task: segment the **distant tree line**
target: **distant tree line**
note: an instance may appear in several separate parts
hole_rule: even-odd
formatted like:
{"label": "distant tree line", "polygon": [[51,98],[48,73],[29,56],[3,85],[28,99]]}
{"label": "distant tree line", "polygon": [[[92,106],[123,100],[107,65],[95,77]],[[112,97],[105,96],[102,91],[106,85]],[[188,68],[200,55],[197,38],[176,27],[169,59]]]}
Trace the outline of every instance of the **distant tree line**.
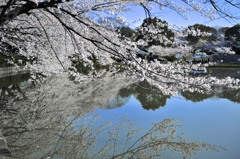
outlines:
{"label": "distant tree line", "polygon": [[[198,44],[199,42],[204,41],[202,42],[207,42],[207,44],[213,44],[214,42],[221,41],[222,39],[227,43],[229,48],[230,46],[238,55],[240,52],[239,46],[240,42],[240,24],[235,25],[232,27],[219,27],[219,28],[207,26],[202,24],[193,24],[195,25],[188,26],[183,32],[187,33],[187,31],[192,30],[190,31],[197,33],[195,34],[191,33],[187,34],[186,39],[185,39],[188,43],[190,45],[194,46]],[[133,29],[128,26],[124,26],[118,29],[118,30],[120,34],[121,38],[129,38],[133,41],[144,40],[148,42],[147,46],[144,47],[146,48],[150,47],[154,45],[159,45],[164,47],[168,47],[172,46],[171,43],[167,44],[164,44],[163,40],[159,39],[159,36],[155,36],[151,35],[151,34],[147,28],[149,27],[147,26],[152,26],[156,28],[161,30],[161,32],[156,32],[156,34],[163,35],[167,38],[172,42],[174,41],[174,36],[175,38],[174,32],[168,27],[168,23],[166,21],[162,21],[162,20],[155,17],[156,18],[148,18],[144,19],[142,25],[136,29]],[[157,25],[158,22],[161,22],[161,26]],[[205,36],[204,33],[208,33]]]}
{"label": "distant tree line", "polygon": [[[148,18],[144,19],[142,24],[136,29],[134,30],[131,28],[127,26],[124,26],[119,29],[120,34],[122,38],[126,37],[131,39],[136,42],[140,40],[143,40],[147,42],[146,48],[153,46],[151,45],[160,45],[164,47],[170,47],[172,42],[174,41],[174,33],[170,28],[169,30],[168,24],[167,22],[155,17],[156,18]],[[163,37],[167,39],[163,39],[160,37]],[[169,40],[167,43],[166,40]]]}
{"label": "distant tree line", "polygon": [[193,45],[197,43],[201,40],[206,40],[208,42],[212,42],[217,40],[217,30],[215,28],[203,25],[204,24],[194,24],[196,25],[189,26],[188,29],[201,32],[204,33],[209,33],[209,36],[204,36],[204,34],[197,35],[189,34],[188,35],[186,39],[189,43],[189,44]]}

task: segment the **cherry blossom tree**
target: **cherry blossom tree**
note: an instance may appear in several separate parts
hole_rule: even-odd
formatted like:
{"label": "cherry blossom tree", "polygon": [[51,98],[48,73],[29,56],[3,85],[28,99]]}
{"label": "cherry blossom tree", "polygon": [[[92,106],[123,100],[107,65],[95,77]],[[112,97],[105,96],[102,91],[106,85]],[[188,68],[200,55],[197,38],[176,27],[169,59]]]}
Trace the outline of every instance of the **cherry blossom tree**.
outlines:
{"label": "cherry blossom tree", "polygon": [[[175,11],[185,18],[189,12],[199,12],[202,16],[214,19],[219,15],[224,18],[233,20],[238,18],[238,14],[233,14],[228,7],[239,8],[239,3],[231,1],[217,2],[212,0],[204,1],[189,1],[183,0],[178,3],[169,0],[165,1],[157,0],[131,0],[123,1],[85,0],[81,1],[73,0],[4,0],[0,2],[0,34],[1,43],[6,43],[21,54],[34,59],[35,65],[27,65],[30,67],[34,66],[34,69],[39,72],[58,72],[67,71],[71,68],[69,72],[77,81],[83,81],[90,78],[89,76],[79,75],[71,63],[72,58],[83,61],[83,65],[88,66],[93,68],[94,62],[90,59],[98,59],[99,63],[106,64],[113,63],[115,59],[119,60],[125,65],[128,72],[125,73],[126,76],[133,75],[148,81],[156,86],[167,94],[171,94],[176,93],[176,88],[184,89],[188,89],[193,86],[211,90],[212,84],[224,84],[235,88],[239,86],[238,82],[234,79],[228,79],[224,81],[213,78],[203,77],[205,78],[194,78],[188,76],[193,67],[198,67],[190,65],[173,63],[165,65],[158,63],[150,63],[145,60],[137,59],[135,55],[136,47],[136,43],[126,40],[121,40],[116,32],[108,28],[105,23],[103,26],[93,19],[100,18],[104,19],[104,15],[115,17],[120,21],[125,22],[124,18],[121,13],[130,11],[132,5],[140,5],[145,11],[147,17],[151,17],[151,7],[156,4],[160,9],[169,8]],[[175,83],[175,87],[168,87],[168,83]],[[90,75],[92,77],[97,77],[96,72]],[[104,74],[104,71],[99,71],[99,76]],[[119,72],[114,67],[112,72]],[[165,39],[163,34],[161,38]]]}
{"label": "cherry blossom tree", "polygon": [[[218,13],[223,17],[231,20],[239,17],[222,7],[228,5],[235,8],[239,8],[239,4],[234,2],[225,0],[223,4],[212,0],[201,1],[195,1],[183,0],[179,3],[169,0],[124,0],[120,1],[112,0],[0,0],[0,51],[8,54],[14,50],[32,60],[33,64],[27,66],[43,74],[67,71],[76,82],[88,82],[102,76],[113,80],[111,89],[116,87],[116,81],[112,77],[116,78],[116,72],[120,76],[138,77],[137,80],[146,80],[149,84],[154,86],[166,95],[176,95],[179,90],[191,92],[210,92],[213,86],[222,85],[237,90],[240,84],[240,80],[229,77],[221,80],[215,77],[194,77],[189,74],[194,67],[198,68],[201,64],[195,65],[175,62],[164,64],[157,62],[152,62],[142,59],[136,58],[137,44],[127,39],[122,40],[115,31],[106,25],[112,25],[112,22],[101,24],[93,19],[100,18],[104,19],[104,15],[115,17],[120,21],[125,21],[121,13],[131,11],[129,5],[140,5],[145,10],[147,17],[151,17],[151,5],[158,5],[159,9],[170,8],[184,17],[190,12],[195,11],[211,19]],[[77,157],[79,152],[88,155],[88,143],[94,145],[96,136],[99,131],[91,128],[91,123],[83,126],[79,133],[75,131],[72,126],[74,120],[69,120],[69,116],[75,116],[80,119],[79,113],[84,112],[83,108],[90,109],[88,102],[92,102],[92,96],[86,93],[79,95],[79,90],[91,91],[90,86],[96,89],[103,85],[96,80],[96,85],[85,84],[71,92],[73,83],[61,73],[58,78],[47,81],[45,86],[34,92],[28,92],[28,98],[24,103],[14,99],[7,104],[13,114],[1,115],[5,129],[4,135],[9,137],[16,145],[16,152],[38,151],[43,148],[47,154],[43,158],[53,156],[68,155],[73,152]],[[187,157],[198,151],[208,149],[216,150],[220,148],[208,144],[193,142],[189,142],[180,136],[174,136],[176,131],[175,120],[169,119],[154,125],[144,136],[140,136],[139,140],[131,145],[124,147],[123,151],[117,152],[111,144],[108,153],[96,153],[96,155],[105,155],[109,158],[116,158],[131,157],[136,154],[144,158],[157,156],[162,148],[169,148],[183,153]],[[95,59],[99,63],[112,66],[115,61],[121,61],[127,71],[122,72],[114,66],[97,72]],[[82,66],[92,68],[93,72],[86,75],[79,74],[72,61],[82,62]],[[120,127],[116,125],[115,131],[111,132],[109,137],[113,145],[120,142],[115,136],[121,132]],[[5,98],[8,91],[6,88],[1,98]],[[71,148],[65,141],[72,141]],[[167,137],[161,134],[167,131]],[[58,143],[51,142],[56,138]],[[63,98],[58,95],[62,91]],[[137,130],[128,129],[133,133]],[[34,75],[31,80],[37,80]],[[83,98],[73,98],[78,95]],[[105,92],[99,95],[107,95]],[[67,83],[61,82],[66,79]],[[23,139],[25,144],[20,143]],[[36,139],[34,142],[30,138]],[[62,150],[66,150],[64,155]]]}

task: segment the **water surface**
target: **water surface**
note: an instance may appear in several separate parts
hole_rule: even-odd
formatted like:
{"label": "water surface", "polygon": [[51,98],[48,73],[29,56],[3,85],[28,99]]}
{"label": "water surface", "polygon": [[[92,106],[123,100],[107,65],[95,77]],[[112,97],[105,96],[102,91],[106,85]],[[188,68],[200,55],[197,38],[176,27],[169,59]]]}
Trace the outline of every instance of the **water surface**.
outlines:
{"label": "water surface", "polygon": [[[218,87],[209,93],[187,92],[180,91],[177,97],[166,95],[145,82],[134,83],[117,77],[108,77],[80,85],[68,80],[65,76],[52,77],[48,79],[40,86],[33,88],[25,87],[26,83],[31,82],[25,75],[20,76],[8,77],[10,79],[18,79],[18,77],[23,80],[10,80],[0,79],[1,83],[1,94],[3,94],[0,100],[5,102],[1,105],[1,125],[3,134],[7,139],[9,148],[14,157],[23,159],[54,158],[108,158],[115,157],[133,147],[134,152],[130,151],[124,157],[130,154],[134,157],[148,155],[155,155],[155,144],[151,147],[144,147],[140,152],[141,145],[147,142],[154,142],[156,138],[161,139],[165,139],[157,146],[161,147],[161,155],[155,158],[182,158],[185,156],[192,159],[224,159],[228,158],[235,159],[239,159],[240,155],[239,149],[240,145],[240,95],[239,90],[230,90]],[[159,123],[158,129],[154,130],[150,136],[143,141],[134,144],[137,140],[145,135],[149,130],[153,128],[153,123]],[[185,143],[192,143],[191,148]],[[182,138],[175,138],[177,135]],[[19,89],[15,89],[17,85]],[[189,141],[185,141],[188,137]]]}

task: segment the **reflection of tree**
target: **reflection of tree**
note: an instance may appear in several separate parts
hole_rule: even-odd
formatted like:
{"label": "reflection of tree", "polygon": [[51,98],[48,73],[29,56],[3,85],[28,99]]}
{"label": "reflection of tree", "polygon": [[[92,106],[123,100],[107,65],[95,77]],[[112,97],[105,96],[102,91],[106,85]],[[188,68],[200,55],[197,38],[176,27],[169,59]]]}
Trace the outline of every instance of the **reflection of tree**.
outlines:
{"label": "reflection of tree", "polygon": [[181,92],[181,94],[184,98],[185,97],[186,100],[191,100],[193,102],[199,102],[205,100],[203,99],[207,99],[213,96],[213,93],[208,94],[208,93],[193,92],[188,91],[185,91]]}
{"label": "reflection of tree", "polygon": [[[104,124],[97,127],[96,119],[90,115],[83,117],[83,113],[91,112],[96,103],[91,101],[96,100],[98,103],[105,91],[112,92],[110,86],[116,85],[116,80],[108,87],[99,82],[95,83],[84,84],[88,89],[81,90],[78,86],[68,81],[67,84],[63,82],[62,78],[58,80],[52,78],[40,88],[33,91],[27,91],[27,98],[23,100],[19,99],[11,101],[6,104],[6,108],[14,110],[14,113],[4,113],[0,110],[0,116],[2,131],[3,135],[7,138],[8,144],[12,154],[18,158],[22,159],[55,158],[128,158],[159,158],[159,155],[164,151],[180,152],[186,157],[190,156],[199,151],[209,149],[215,150],[220,148],[212,145],[187,141],[184,137],[176,136],[178,122],[173,119],[167,119],[154,125],[149,131],[141,132],[136,128],[134,124],[124,118],[111,126]],[[119,95],[125,99],[129,92],[134,94],[138,97],[141,92],[138,87],[149,87],[149,84],[140,83],[127,91],[124,89],[120,91]],[[107,86],[112,81],[107,80]],[[95,94],[94,98],[88,95]],[[153,93],[151,91],[147,94]]]}
{"label": "reflection of tree", "polygon": [[3,99],[4,100],[6,96],[6,94],[11,95],[9,96],[14,96],[14,95],[10,89],[11,88],[6,87],[2,87],[0,98],[1,99]]}
{"label": "reflection of tree", "polygon": [[153,86],[152,86],[148,83],[144,81],[143,82],[139,82],[131,85],[126,88],[124,88],[119,91],[119,95],[122,97],[127,97],[131,95],[135,95],[138,100],[140,101],[143,108],[148,110],[150,109],[155,110],[159,108],[161,106],[165,106],[166,104],[167,99],[171,97],[168,95],[163,95],[163,93]]}
{"label": "reflection of tree", "polygon": [[6,87],[10,85],[13,85],[18,84],[29,79],[30,78],[30,74],[28,73],[24,74],[21,74],[10,76],[0,78],[0,88],[2,87]]}
{"label": "reflection of tree", "polygon": [[[142,81],[144,82],[140,82],[133,84],[132,84],[119,90],[119,97],[115,99],[120,102],[118,102],[119,107],[122,103],[127,102],[124,99],[133,95],[138,99],[141,104],[143,108],[148,110],[150,109],[155,110],[159,108],[161,106],[165,106],[166,104],[167,99],[171,97],[168,95],[164,95],[160,90],[146,82],[147,81]],[[200,102],[206,99],[210,98],[214,96],[216,97],[228,99],[234,102],[240,103],[240,96],[239,89],[232,89],[218,86],[217,88],[215,87],[210,91],[202,90],[202,92],[196,91],[192,91],[184,90],[186,91],[181,91],[181,95],[187,100],[191,100],[193,102]]]}
{"label": "reflection of tree", "polygon": [[[107,125],[103,125],[94,130],[92,130],[94,122],[93,119],[88,126],[83,123],[84,125],[80,125],[81,129],[77,133],[70,127],[70,132],[66,132],[67,135],[61,136],[61,141],[58,142],[57,147],[54,147],[54,151],[53,151],[47,155],[53,158],[61,157],[62,158],[109,158],[113,159],[118,158],[157,158],[161,157],[161,153],[165,150],[182,153],[184,157],[190,157],[195,153],[201,150],[218,150],[223,148],[215,146],[209,144],[196,142],[188,142],[186,138],[180,137],[175,137],[176,132],[177,122],[175,119],[165,119],[164,121],[157,123],[143,135],[138,138],[136,138],[139,132],[134,126],[128,119],[122,118],[118,124],[112,126],[111,130],[108,132],[108,136],[106,140],[106,145],[102,145],[102,147],[97,147],[95,145],[98,141],[98,135],[103,132]],[[124,125],[119,123],[126,123]]]}
{"label": "reflection of tree", "polygon": [[29,79],[30,78],[30,74],[28,73],[26,74],[21,74],[0,78],[0,87],[1,89],[0,100],[6,100],[4,99],[8,96],[13,96],[17,93],[15,92],[21,93],[24,97],[24,94],[21,89],[19,85],[20,83]]}
{"label": "reflection of tree", "polygon": [[[71,116],[77,116],[84,113],[93,111],[96,105],[108,107],[107,101],[116,97],[116,91],[132,82],[130,81],[124,82],[118,77],[107,77],[100,80],[97,80],[82,84],[76,84],[69,80],[67,75],[60,74],[61,78],[57,77],[53,77],[49,78],[40,86],[25,92],[26,98],[23,100],[17,97],[10,98],[5,105],[5,109],[11,109],[12,111],[8,113],[0,110],[0,119],[2,122],[3,133],[6,137],[13,154],[19,158],[38,158],[34,155],[39,155],[38,152],[42,154],[43,152],[48,151],[46,148],[55,144],[58,139],[60,131],[65,129],[65,128],[68,123]],[[114,102],[118,104],[122,102]]]}
{"label": "reflection of tree", "polygon": [[191,100],[193,102],[200,102],[204,100],[212,97],[216,97],[221,98],[228,99],[234,102],[239,103],[240,103],[240,90],[238,89],[231,89],[222,87],[218,87],[216,88],[212,88],[214,89],[210,92],[199,92],[193,91],[195,92],[186,91],[182,91],[181,94],[187,100]]}
{"label": "reflection of tree", "polygon": [[[177,136],[177,127],[179,126],[179,122],[174,119],[166,119],[161,122],[153,124],[152,128],[151,128],[143,135],[138,138],[137,139],[131,136],[133,134],[134,136],[137,131],[132,129],[123,139],[117,139],[116,136],[112,138],[114,142],[112,143],[118,143],[119,145],[123,145],[124,148],[119,151],[120,153],[115,154],[110,158],[144,158],[142,159],[149,158],[161,158],[162,153],[166,150],[172,153],[176,153],[177,152],[182,154],[186,158],[191,156],[198,151],[203,150],[210,150],[208,149],[214,150],[223,149],[220,147],[214,146],[209,144],[196,142],[188,142],[187,139],[181,136]],[[125,131],[123,127],[123,130],[118,124],[115,129],[115,134],[121,134],[121,131]],[[125,141],[129,141],[131,140],[135,141],[127,145]],[[130,127],[134,127],[131,124]]]}
{"label": "reflection of tree", "polygon": [[113,99],[108,101],[108,105],[110,106],[108,106],[110,109],[120,107],[124,105],[129,99],[128,97],[124,98],[120,96],[117,96],[117,97]]}
{"label": "reflection of tree", "polygon": [[[8,139],[8,144],[12,151],[13,156],[26,159],[55,158],[69,159],[84,158],[155,158],[160,158],[163,151],[170,151],[173,153],[179,153],[185,157],[189,157],[202,150],[221,150],[221,147],[215,146],[209,144],[196,142],[190,142],[182,136],[176,135],[179,122],[174,119],[166,119],[161,122],[155,124],[147,131],[140,134],[138,129],[127,118],[123,118],[115,125],[104,124],[97,127],[95,125],[97,118],[91,116],[83,117],[82,115],[78,115],[73,118],[62,118],[61,114],[60,116],[51,116],[58,119],[45,121],[41,116],[37,121],[35,113],[38,111],[31,111],[30,110],[23,112],[28,115],[28,117],[16,115],[12,115],[9,119],[3,121],[9,124],[3,126],[4,134]],[[105,136],[106,137],[103,142],[101,136]],[[54,112],[48,112],[50,116]],[[29,119],[30,115],[34,118]]]}
{"label": "reflection of tree", "polygon": [[[0,109],[1,113],[12,114],[12,113],[15,114],[17,113],[15,109],[7,107],[6,104],[9,99],[12,98],[14,99],[15,97],[20,98],[20,97],[25,98],[25,95],[20,86],[20,83],[29,79],[30,78],[30,74],[19,74],[17,75],[9,76],[0,78]],[[18,96],[19,94],[20,96]]]}
{"label": "reflection of tree", "polygon": [[239,89],[237,90],[233,90],[225,89],[219,96],[219,97],[228,99],[234,102],[239,103],[240,103],[240,90]]}

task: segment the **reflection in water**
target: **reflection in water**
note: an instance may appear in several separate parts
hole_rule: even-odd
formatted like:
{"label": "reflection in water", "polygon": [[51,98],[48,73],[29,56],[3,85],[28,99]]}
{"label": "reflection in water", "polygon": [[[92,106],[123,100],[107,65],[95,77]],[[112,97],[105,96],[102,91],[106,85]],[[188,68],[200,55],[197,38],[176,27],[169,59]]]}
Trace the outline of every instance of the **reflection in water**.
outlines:
{"label": "reflection in water", "polygon": [[30,78],[30,74],[28,73],[26,74],[22,74],[10,76],[0,78],[0,87],[1,91],[0,100],[4,100],[6,97],[7,96],[14,96],[14,92],[16,91],[22,94],[23,94],[23,93],[20,88],[20,86],[19,86],[21,82],[26,81]]}
{"label": "reflection in water", "polygon": [[239,103],[240,103],[240,90],[226,90],[222,92],[219,96],[219,97],[228,99],[234,102]]}
{"label": "reflection in water", "polygon": [[147,110],[151,110],[150,109],[154,110],[159,109],[160,106],[165,106],[166,104],[167,99],[171,97],[168,95],[163,95],[163,93],[153,86],[152,86],[148,83],[144,81],[143,82],[139,82],[131,85],[125,88],[123,88],[119,91],[119,95],[122,97],[128,97],[132,95],[133,95],[140,101],[143,108]]}
{"label": "reflection in water", "polygon": [[24,81],[28,80],[30,77],[30,73],[25,73],[27,74],[20,74],[11,76],[1,77],[0,80],[0,88],[5,87],[7,87],[11,85],[15,85],[19,84]]}
{"label": "reflection in water", "polygon": [[[88,113],[93,111],[96,106],[103,108],[113,108],[120,106],[128,101],[130,96],[134,95],[141,103],[144,109],[151,109],[155,110],[161,106],[165,105],[170,96],[165,96],[147,83],[141,82],[137,84],[125,83],[122,80],[118,81],[112,77],[91,82],[82,85],[77,85],[63,77],[49,78],[41,87],[26,93],[26,99],[17,99],[6,102],[6,107],[15,111],[6,114],[1,110],[0,115],[1,125],[3,134],[7,139],[9,147],[13,155],[17,158],[25,159],[52,158],[158,158],[167,151],[174,152],[178,152],[185,157],[189,157],[197,152],[201,150],[222,150],[222,148],[208,144],[196,142],[190,142],[178,133],[179,122],[174,119],[165,119],[155,124],[148,130],[139,131],[132,122],[125,118],[122,119],[112,125],[104,123],[96,126],[97,118]],[[189,92],[184,95],[188,100],[199,101],[208,97],[208,95],[198,98],[199,94],[193,98]],[[224,95],[224,89],[218,93]]]}
{"label": "reflection in water", "polygon": [[[139,101],[144,109],[148,110],[153,109],[151,110],[156,110],[160,107],[164,107],[166,104],[168,98],[169,100],[171,96],[167,95],[165,95],[160,91],[156,88],[147,83],[148,82],[142,81],[144,82],[140,82],[133,84],[132,84],[119,90],[119,93],[117,98],[122,104],[123,105],[131,95],[134,95]],[[229,89],[222,87],[216,87],[218,88],[214,88],[211,92],[203,92],[193,91],[195,92],[187,91],[182,91],[180,94],[187,100],[189,100],[193,102],[200,102],[206,99],[213,98],[225,98],[237,103],[240,103],[240,90],[238,89],[229,90]]]}
{"label": "reflection in water", "polygon": [[[221,147],[209,145],[210,144],[195,142],[188,142],[184,137],[175,136],[176,132],[176,128],[178,124],[175,119],[166,119],[159,123],[154,124],[152,128],[147,131],[141,136],[137,138],[139,130],[135,128],[135,127],[128,119],[122,118],[117,124],[106,128],[105,124],[94,129],[94,122],[90,121],[89,123],[81,122],[81,123],[77,132],[76,129],[67,127],[71,129],[64,129],[65,132],[61,134],[61,139],[58,140],[58,144],[54,148],[54,150],[47,154],[53,158],[122,158],[143,158],[141,159],[150,158],[157,158],[161,157],[162,151],[166,150],[174,152],[179,152],[185,157],[189,157],[195,153],[201,150],[218,150],[222,149]],[[98,145],[99,135],[100,137],[102,132],[106,139],[104,144],[100,147],[95,147]],[[80,121],[85,120],[81,118]],[[105,132],[107,129],[108,133]]]}
{"label": "reflection in water", "polygon": [[206,99],[213,97],[213,96],[212,92],[208,94],[208,93],[193,92],[187,91],[183,91],[185,92],[181,92],[181,95],[187,100],[191,100],[193,102],[200,102]]}
{"label": "reflection in water", "polygon": [[206,99],[213,98],[218,98],[229,99],[231,101],[238,103],[240,103],[240,91],[239,89],[235,90],[236,89],[230,90],[223,87],[216,87],[218,88],[214,88],[212,92],[193,92],[187,91],[181,92],[181,95],[187,100],[189,100],[193,102],[200,102]]}
{"label": "reflection in water", "polygon": [[19,98],[17,99],[24,98],[25,98],[25,94],[24,93],[21,89],[21,86],[20,86],[22,82],[26,81],[30,78],[30,74],[28,73],[24,74],[22,74],[10,76],[0,78],[0,91],[1,89],[0,98],[0,109],[2,112],[9,113],[15,113],[17,112],[13,109],[9,108],[8,109],[5,105],[7,101],[10,97],[15,98]]}
{"label": "reflection in water", "polygon": [[[163,152],[168,151],[178,153],[185,157],[189,157],[202,150],[222,150],[223,148],[204,143],[194,142],[190,142],[182,136],[176,135],[177,128],[179,125],[178,121],[174,119],[166,119],[161,122],[153,124],[152,128],[144,132],[143,135],[139,134],[139,129],[135,128],[134,124],[124,117],[117,124],[111,125],[105,124],[95,127],[95,122],[97,118],[90,116],[85,117],[77,116],[73,119],[69,120],[69,118],[62,119],[58,117],[61,121],[53,120],[56,122],[49,121],[45,121],[44,118],[34,119],[27,119],[31,116],[35,116],[36,112],[29,110],[25,110],[23,114],[29,114],[28,118],[22,117],[24,116],[19,117],[12,115],[10,120],[3,120],[9,124],[3,126],[4,134],[8,139],[8,143],[14,157],[23,159],[58,158],[66,159],[87,158],[160,158]],[[102,140],[101,136],[104,136],[105,140],[101,141]],[[50,117],[55,118],[55,115]],[[48,115],[51,115],[50,111]],[[21,114],[20,110],[18,113]]]}
{"label": "reflection in water", "polygon": [[125,97],[119,96],[116,97],[110,100],[109,99],[107,103],[109,106],[107,108],[111,109],[123,106],[126,102],[128,102],[130,96]]}

